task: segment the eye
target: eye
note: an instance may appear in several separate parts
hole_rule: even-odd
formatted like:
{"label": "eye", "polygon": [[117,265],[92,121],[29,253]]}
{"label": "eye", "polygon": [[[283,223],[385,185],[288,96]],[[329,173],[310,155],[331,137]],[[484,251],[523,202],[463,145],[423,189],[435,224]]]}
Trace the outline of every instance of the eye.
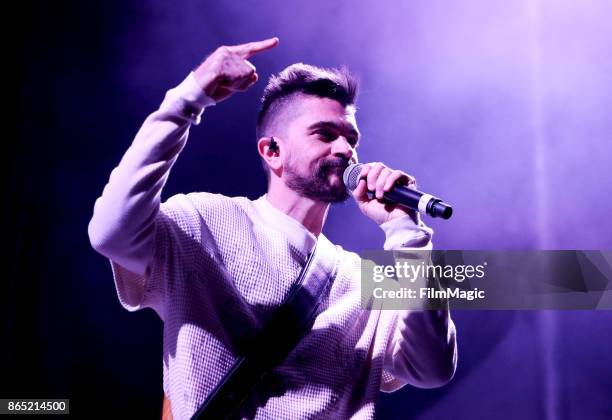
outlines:
{"label": "eye", "polygon": [[333,141],[337,136],[335,133],[329,130],[317,130],[316,133],[318,137],[325,141]]}

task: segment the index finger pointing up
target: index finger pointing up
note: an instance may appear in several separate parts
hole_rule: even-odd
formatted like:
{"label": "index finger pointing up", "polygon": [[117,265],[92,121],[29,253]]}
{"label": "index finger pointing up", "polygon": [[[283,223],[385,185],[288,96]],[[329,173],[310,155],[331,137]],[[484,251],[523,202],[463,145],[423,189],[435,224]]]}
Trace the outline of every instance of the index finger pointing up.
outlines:
{"label": "index finger pointing up", "polygon": [[244,58],[247,59],[256,54],[270,49],[275,47],[279,43],[279,39],[276,37],[268,39],[229,47],[230,50],[240,55]]}

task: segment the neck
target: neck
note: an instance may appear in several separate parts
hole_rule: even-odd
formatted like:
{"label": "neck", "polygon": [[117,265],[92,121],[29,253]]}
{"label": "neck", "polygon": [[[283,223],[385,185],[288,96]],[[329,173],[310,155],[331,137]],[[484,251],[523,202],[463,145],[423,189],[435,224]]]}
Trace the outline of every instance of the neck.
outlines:
{"label": "neck", "polygon": [[321,232],[326,219],[329,207],[329,203],[324,203],[300,196],[294,191],[287,188],[272,188],[271,185],[266,196],[269,202],[276,208],[299,222],[314,235],[318,237]]}

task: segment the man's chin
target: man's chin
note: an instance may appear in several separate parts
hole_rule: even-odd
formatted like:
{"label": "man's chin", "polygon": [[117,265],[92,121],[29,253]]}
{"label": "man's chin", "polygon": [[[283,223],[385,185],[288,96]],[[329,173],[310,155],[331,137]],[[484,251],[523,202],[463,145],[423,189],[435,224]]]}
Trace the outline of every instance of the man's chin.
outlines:
{"label": "man's chin", "polygon": [[327,201],[331,203],[340,203],[346,201],[350,196],[350,195],[342,180],[337,181],[330,177],[330,181],[328,190],[326,195]]}
{"label": "man's chin", "polygon": [[326,203],[338,203],[346,201],[351,196],[344,184],[342,177],[343,173],[342,168],[334,168],[326,175],[320,174],[312,178],[307,178],[295,176],[291,174],[287,178],[286,182],[287,186],[305,197],[318,201]]}
{"label": "man's chin", "polygon": [[334,172],[330,173],[328,177],[328,181],[331,186],[336,187],[340,185],[344,186],[343,175],[343,171],[339,172]]}

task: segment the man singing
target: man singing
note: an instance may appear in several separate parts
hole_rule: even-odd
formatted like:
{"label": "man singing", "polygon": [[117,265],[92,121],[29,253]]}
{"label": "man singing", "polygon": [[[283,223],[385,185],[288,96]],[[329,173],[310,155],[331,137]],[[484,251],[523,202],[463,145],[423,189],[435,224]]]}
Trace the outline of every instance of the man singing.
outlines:
{"label": "man singing", "polygon": [[[175,195],[161,205],[161,193],[171,168],[186,143],[191,126],[199,124],[204,109],[252,86],[259,78],[248,58],[277,46],[278,38],[217,49],[177,87],[169,91],[159,109],[147,118],[109,180],[95,206],[88,232],[93,248],[110,259],[120,303],[130,311],[151,307],[163,321],[163,387],[175,419],[190,419],[228,373],[246,346],[286,299],[316,245],[316,251],[328,250],[324,257],[334,268],[309,328],[289,353],[255,388],[239,406],[239,418],[374,418],[379,391],[393,392],[406,384],[426,388],[441,386],[452,378],[456,365],[455,327],[447,310],[399,311],[362,308],[360,293],[360,256],[331,244],[321,232],[331,203],[344,201],[349,195],[341,177],[345,168],[357,160],[356,150],[360,136],[355,117],[356,83],[346,71],[296,64],[271,77],[265,90],[257,122],[257,149],[269,178],[267,194],[254,201],[204,192]],[[366,165],[353,196],[362,213],[379,225],[386,235],[384,249],[430,249],[432,231],[420,221],[418,213],[383,201],[383,194],[397,184],[415,185],[412,176],[377,163]]]}

